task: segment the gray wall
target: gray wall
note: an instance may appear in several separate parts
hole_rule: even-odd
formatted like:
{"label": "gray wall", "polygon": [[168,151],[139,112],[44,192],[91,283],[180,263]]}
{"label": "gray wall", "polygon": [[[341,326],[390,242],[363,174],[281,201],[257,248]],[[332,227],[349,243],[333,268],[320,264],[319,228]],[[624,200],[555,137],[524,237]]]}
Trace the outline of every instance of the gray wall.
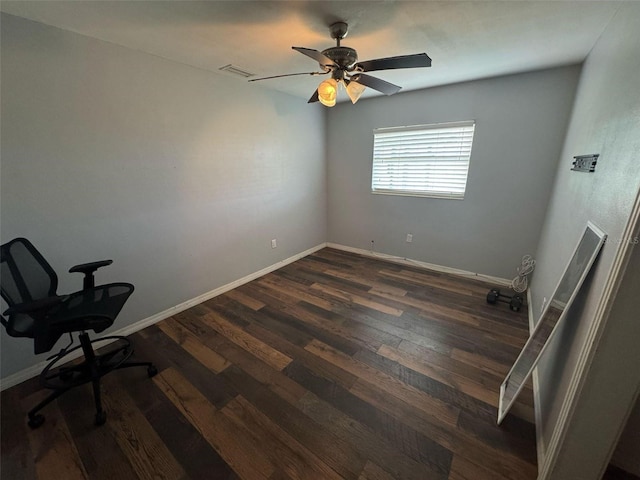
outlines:
{"label": "gray wall", "polygon": [[[98,273],[98,282],[129,281],[137,288],[113,328],[124,327],[326,241],[326,176],[323,108],[236,78],[209,73],[90,38],[4,14],[2,20],[1,241],[22,235],[32,240],[61,275],[61,292],[80,289],[81,277],[65,273],[72,264],[112,257],[114,264]],[[28,341],[8,337],[1,333],[2,378],[39,361]],[[270,238],[278,239],[278,249],[271,250]]]}
{"label": "gray wall", "polygon": [[[327,123],[329,241],[357,248],[370,249],[373,239],[376,251],[477,273],[512,279],[523,254],[535,252],[570,114],[574,93],[580,70],[575,66],[451,85],[361,101],[357,105],[339,104],[328,112]],[[476,119],[476,128],[465,200],[376,195],[370,192],[373,136],[373,128],[445,122]],[[413,244],[405,243],[407,233],[413,233]],[[427,70],[415,74],[429,75]]]}
{"label": "gray wall", "polygon": [[[622,284],[614,302],[604,331],[576,407],[575,413],[569,424],[566,438],[561,447],[561,455],[549,479],[554,480],[599,480],[616,443],[617,437],[623,428],[629,411],[633,406],[640,387],[640,350],[637,345],[640,338],[640,320],[638,316],[638,293],[640,289],[640,248],[634,247]],[[640,474],[638,456],[640,452],[640,417],[637,412],[628,419],[626,435],[620,438],[617,455],[612,461],[633,473]]]}
{"label": "gray wall", "polygon": [[[640,4],[630,2],[623,5],[607,27],[584,64],[573,111],[538,249],[536,271],[531,284],[535,319],[539,317],[543,297],[550,296],[588,219],[600,226],[609,236],[587,286],[549,347],[539,366],[542,423],[538,425],[545,449],[549,445],[571,377],[576,367],[579,353],[584,345],[620,244],[630,239],[621,238],[628,221],[639,189],[638,156],[640,149],[640,92],[638,88],[640,73],[640,33],[637,28],[640,18]],[[638,323],[637,308],[625,310],[625,300],[620,297],[618,318],[612,318],[601,344],[568,429],[566,439],[562,445],[562,455],[552,477],[564,480],[596,478],[626,412],[637,385],[638,369]],[[570,171],[572,155],[601,153],[595,174],[587,174]],[[637,303],[637,290],[625,293]],[[634,267],[640,270],[637,260]]]}

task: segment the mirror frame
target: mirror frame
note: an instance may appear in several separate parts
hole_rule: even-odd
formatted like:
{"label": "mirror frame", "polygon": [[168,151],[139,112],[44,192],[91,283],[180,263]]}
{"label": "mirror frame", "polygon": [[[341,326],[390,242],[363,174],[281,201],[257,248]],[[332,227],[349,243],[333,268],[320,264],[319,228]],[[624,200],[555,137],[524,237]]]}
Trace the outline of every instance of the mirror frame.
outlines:
{"label": "mirror frame", "polygon": [[[548,302],[545,306],[538,322],[515,362],[500,387],[500,393],[497,424],[501,424],[528,380],[557,329],[558,325],[563,321],[590,270],[608,236],[601,229],[589,221],[568,262]],[[544,328],[547,315],[552,304],[575,256],[589,230],[593,232],[599,239],[588,260],[581,275],[564,308],[536,356],[530,366],[526,369],[526,373],[512,398],[505,402],[505,395],[507,386],[511,377],[516,370],[527,366],[527,358],[532,358],[526,354],[533,352],[537,341],[536,335]]]}

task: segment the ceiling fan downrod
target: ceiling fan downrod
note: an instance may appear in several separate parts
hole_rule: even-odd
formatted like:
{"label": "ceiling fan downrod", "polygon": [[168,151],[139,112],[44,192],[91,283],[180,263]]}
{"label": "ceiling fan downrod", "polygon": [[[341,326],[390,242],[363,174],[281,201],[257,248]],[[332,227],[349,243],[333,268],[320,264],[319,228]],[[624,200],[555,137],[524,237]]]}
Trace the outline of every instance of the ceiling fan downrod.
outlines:
{"label": "ceiling fan downrod", "polygon": [[348,32],[348,24],[345,22],[336,22],[329,27],[331,37],[335,39],[337,43],[337,46],[328,48],[321,52],[325,56],[334,62],[333,69],[338,69],[347,72],[352,71],[358,59],[356,51],[352,48],[340,45],[340,40],[346,37]]}
{"label": "ceiling fan downrod", "polygon": [[335,22],[329,26],[331,38],[335,39],[337,43],[337,47],[340,47],[340,41],[347,36],[348,32],[348,24],[345,22]]}

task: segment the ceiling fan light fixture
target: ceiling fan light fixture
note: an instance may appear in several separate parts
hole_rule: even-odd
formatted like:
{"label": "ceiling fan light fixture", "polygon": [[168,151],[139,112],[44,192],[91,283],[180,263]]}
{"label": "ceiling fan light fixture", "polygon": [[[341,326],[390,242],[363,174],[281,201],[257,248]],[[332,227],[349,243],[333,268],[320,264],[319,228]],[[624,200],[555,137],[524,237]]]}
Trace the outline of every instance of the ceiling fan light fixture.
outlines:
{"label": "ceiling fan light fixture", "polygon": [[354,105],[358,100],[366,88],[365,86],[360,84],[356,81],[352,79],[346,87],[347,94]]}
{"label": "ceiling fan light fixture", "polygon": [[331,37],[336,40],[336,46],[320,51],[313,49],[293,46],[292,49],[318,62],[320,71],[316,72],[284,74],[252,79],[248,79],[250,82],[299,75],[310,75],[331,74],[331,79],[321,82],[307,103],[321,102],[324,106],[332,107],[336,104],[339,84],[342,84],[354,105],[367,88],[380,92],[386,95],[392,95],[400,91],[401,87],[368,74],[369,72],[410,68],[431,67],[431,59],[426,53],[422,53],[375,59],[362,62],[358,62],[358,55],[355,49],[345,46],[341,46],[341,39],[346,37],[348,30],[348,23],[340,21],[333,23],[330,27]]}
{"label": "ceiling fan light fixture", "polygon": [[318,89],[318,99],[323,105],[328,107],[332,107],[336,104],[337,96],[338,84],[335,79],[331,78],[323,81],[319,84]]}

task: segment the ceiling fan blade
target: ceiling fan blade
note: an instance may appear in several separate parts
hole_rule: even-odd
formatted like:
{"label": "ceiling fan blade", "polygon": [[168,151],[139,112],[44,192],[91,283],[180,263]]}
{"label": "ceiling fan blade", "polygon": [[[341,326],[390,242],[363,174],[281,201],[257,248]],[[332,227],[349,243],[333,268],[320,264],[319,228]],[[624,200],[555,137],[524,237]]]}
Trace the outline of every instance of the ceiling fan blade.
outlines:
{"label": "ceiling fan blade", "polygon": [[291,48],[317,61],[321,66],[331,67],[335,65],[333,61],[323,54],[317,50],[300,47],[293,47]]}
{"label": "ceiling fan blade", "polygon": [[271,79],[285,77],[303,75],[317,76],[318,75],[324,75],[329,72],[305,72],[301,73],[294,73],[278,75],[253,79],[249,79],[248,81],[251,82]]}
{"label": "ceiling fan blade", "polygon": [[314,103],[319,101],[318,92],[317,88],[316,90],[309,100],[308,99],[308,103]]}
{"label": "ceiling fan blade", "polygon": [[354,67],[361,69],[366,72],[383,70],[396,69],[410,68],[431,67],[431,58],[425,53],[421,53],[419,54],[391,57],[376,59],[357,63]]}
{"label": "ceiling fan blade", "polygon": [[393,84],[372,76],[364,74],[358,74],[351,77],[351,81],[356,82],[367,87],[372,88],[385,94],[386,95],[392,95],[398,92],[402,87]]}

